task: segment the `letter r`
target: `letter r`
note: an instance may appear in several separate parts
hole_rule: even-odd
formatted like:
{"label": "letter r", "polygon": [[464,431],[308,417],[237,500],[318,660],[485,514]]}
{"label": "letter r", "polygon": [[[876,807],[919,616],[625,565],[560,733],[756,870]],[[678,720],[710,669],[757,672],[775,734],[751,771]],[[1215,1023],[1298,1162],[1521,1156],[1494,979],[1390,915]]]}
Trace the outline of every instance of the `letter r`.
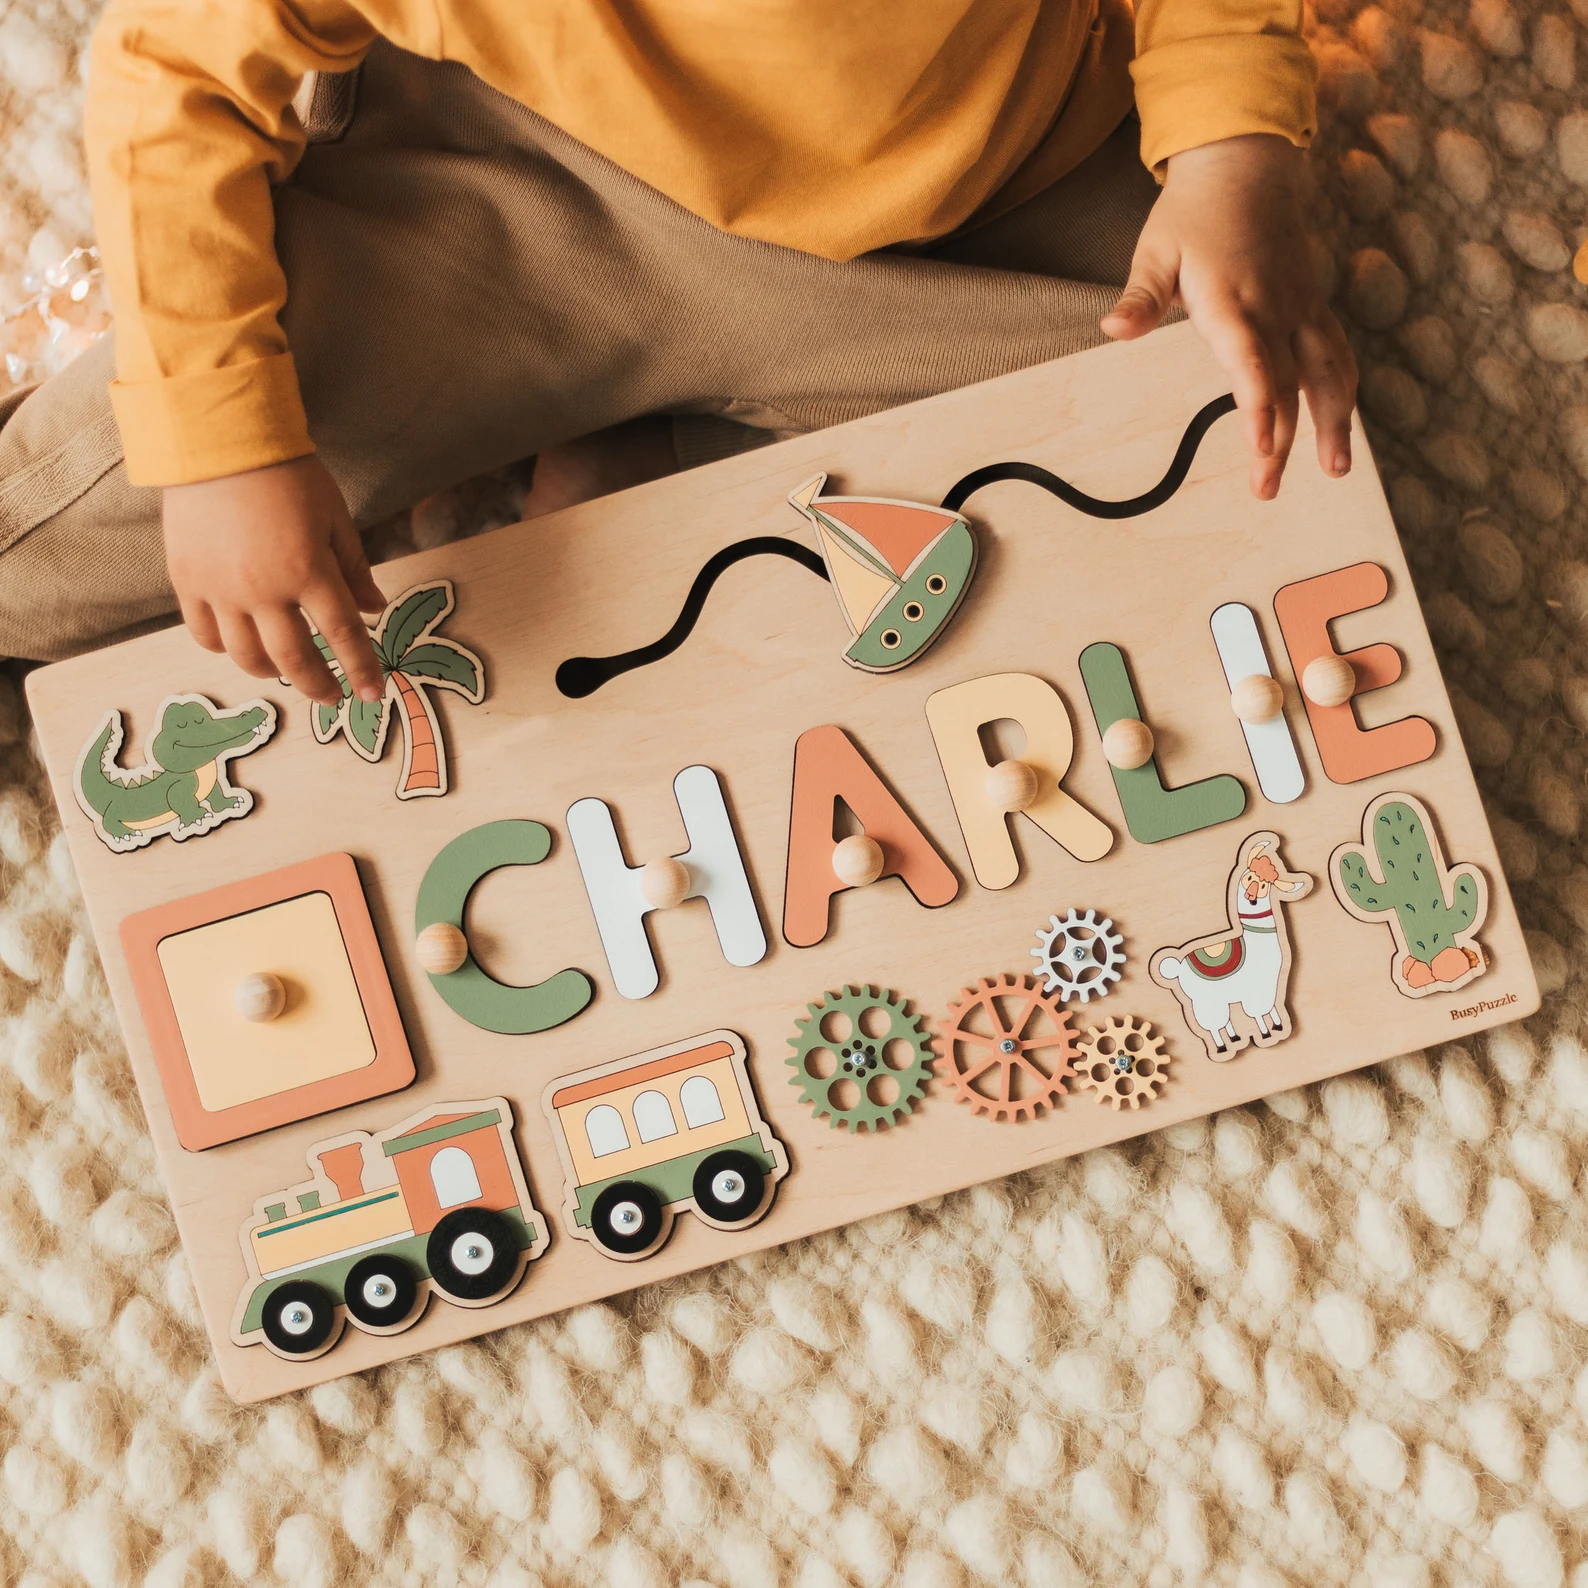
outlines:
{"label": "letter r", "polygon": [[1054,687],[1039,677],[1021,672],[980,677],[938,691],[927,699],[926,714],[977,881],[989,891],[1008,887],[1019,877],[1020,865],[1005,813],[993,805],[985,787],[990,766],[980,740],[980,728],[1003,718],[1014,719],[1024,730],[1027,742],[1021,758],[1038,770],[1039,798],[1023,813],[1077,860],[1091,862],[1107,854],[1114,840],[1110,828],[1060,786],[1071,765],[1074,747],[1073,732],[1064,699]]}

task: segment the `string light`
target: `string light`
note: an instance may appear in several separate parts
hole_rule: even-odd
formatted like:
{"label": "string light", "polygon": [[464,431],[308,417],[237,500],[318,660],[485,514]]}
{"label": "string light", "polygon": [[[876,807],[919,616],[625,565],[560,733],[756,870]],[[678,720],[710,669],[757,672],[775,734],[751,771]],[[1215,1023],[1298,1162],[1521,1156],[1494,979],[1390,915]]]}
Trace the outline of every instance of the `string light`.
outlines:
{"label": "string light", "polygon": [[59,371],[110,328],[111,314],[97,247],[78,247],[41,276],[29,273],[21,277],[25,300],[0,317],[0,345],[5,379],[0,389],[29,385]]}

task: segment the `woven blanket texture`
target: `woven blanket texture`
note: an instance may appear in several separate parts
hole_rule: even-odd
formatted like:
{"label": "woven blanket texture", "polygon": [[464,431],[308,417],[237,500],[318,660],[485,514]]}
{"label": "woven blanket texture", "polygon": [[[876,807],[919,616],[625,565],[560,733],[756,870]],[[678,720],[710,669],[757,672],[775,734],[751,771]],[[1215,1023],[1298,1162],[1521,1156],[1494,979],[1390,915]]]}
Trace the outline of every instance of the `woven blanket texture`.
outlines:
{"label": "woven blanket texture", "polygon": [[[1316,1088],[1285,1091],[1284,1051],[1245,1057],[1280,1094],[1256,1105],[254,1409],[237,1410],[219,1389],[72,874],[12,680],[0,683],[0,1582],[29,1584],[432,1584],[920,1588],[1072,1584],[1588,1588],[1588,1055],[1579,1037],[1588,996],[1588,860],[1581,833],[1588,722],[1587,297],[1568,264],[1588,222],[1587,2],[1330,0],[1310,19],[1325,118],[1313,159],[1320,258],[1361,357],[1366,419],[1548,996],[1542,1015],[1477,1043],[1411,1055]],[[93,0],[15,0],[0,9],[0,310],[23,300],[23,280],[92,238],[79,150],[80,60]],[[398,528],[389,551],[514,514],[476,489]]]}

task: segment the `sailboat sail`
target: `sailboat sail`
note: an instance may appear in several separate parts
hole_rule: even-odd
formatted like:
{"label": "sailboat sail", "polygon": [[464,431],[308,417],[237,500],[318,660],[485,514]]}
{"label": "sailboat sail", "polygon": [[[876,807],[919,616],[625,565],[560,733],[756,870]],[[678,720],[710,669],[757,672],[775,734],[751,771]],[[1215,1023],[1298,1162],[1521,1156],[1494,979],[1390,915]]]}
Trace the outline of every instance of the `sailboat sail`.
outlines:
{"label": "sailboat sail", "polygon": [[820,473],[790,493],[789,502],[812,523],[841,610],[855,639],[844,658],[859,669],[881,672],[893,671],[919,656],[945,628],[968,588],[976,564],[976,541],[964,516],[946,509],[887,499],[820,496],[827,477]]}
{"label": "sailboat sail", "polygon": [[815,518],[818,540],[838,599],[852,633],[858,636],[864,631],[873,615],[897,590],[899,581],[878,570],[875,561],[866,558],[820,513]]}
{"label": "sailboat sail", "polygon": [[956,513],[909,503],[862,499],[838,500],[820,504],[828,514],[838,517],[844,528],[885,564],[901,580],[905,578],[922,553],[946,530],[963,519]]}

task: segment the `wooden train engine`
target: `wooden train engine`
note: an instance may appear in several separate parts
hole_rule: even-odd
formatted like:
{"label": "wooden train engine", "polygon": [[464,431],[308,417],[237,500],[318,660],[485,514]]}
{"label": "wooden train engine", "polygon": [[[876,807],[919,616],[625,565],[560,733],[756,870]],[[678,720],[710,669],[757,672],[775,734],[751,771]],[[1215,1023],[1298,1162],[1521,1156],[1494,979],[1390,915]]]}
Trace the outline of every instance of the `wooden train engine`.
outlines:
{"label": "wooden train engine", "polygon": [[545,1220],[531,1202],[513,1141],[511,1110],[503,1099],[494,1099],[417,1115],[384,1137],[355,1133],[315,1147],[311,1159],[320,1170],[313,1181],[257,1205],[255,1221],[243,1233],[250,1275],[232,1337],[243,1345],[262,1339],[279,1354],[297,1360],[317,1356],[336,1344],[344,1318],[373,1334],[395,1334],[416,1323],[432,1290],[454,1305],[480,1308],[507,1296],[549,1239]]}

